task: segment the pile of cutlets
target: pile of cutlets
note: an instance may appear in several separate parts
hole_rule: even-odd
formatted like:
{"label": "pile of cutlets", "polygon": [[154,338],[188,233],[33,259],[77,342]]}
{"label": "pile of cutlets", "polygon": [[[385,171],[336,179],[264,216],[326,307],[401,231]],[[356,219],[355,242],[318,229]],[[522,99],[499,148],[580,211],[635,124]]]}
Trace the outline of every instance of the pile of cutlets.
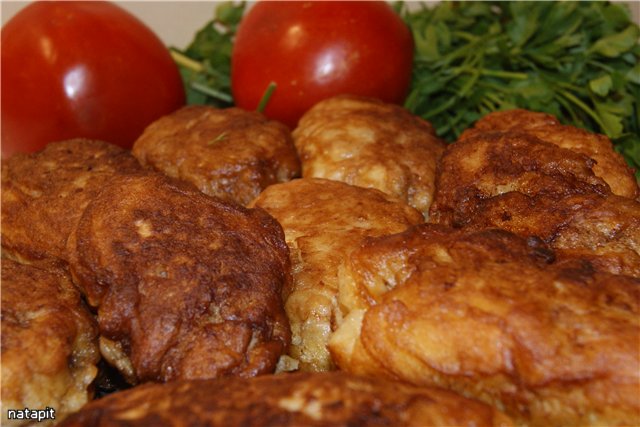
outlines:
{"label": "pile of cutlets", "polygon": [[[444,144],[430,124],[400,107],[365,98],[342,96],[322,101],[305,114],[294,131],[255,112],[199,106],[185,107],[151,124],[130,151],[99,141],[77,139],[53,143],[38,153],[16,155],[2,163],[2,425],[29,425],[30,419],[8,419],[8,409],[54,409],[56,418],[39,425],[88,426],[437,426],[617,426],[640,425],[640,189],[633,173],[606,137],[562,124],[548,114],[519,110],[489,113],[452,144]],[[125,386],[105,396],[102,381],[110,374]]]}

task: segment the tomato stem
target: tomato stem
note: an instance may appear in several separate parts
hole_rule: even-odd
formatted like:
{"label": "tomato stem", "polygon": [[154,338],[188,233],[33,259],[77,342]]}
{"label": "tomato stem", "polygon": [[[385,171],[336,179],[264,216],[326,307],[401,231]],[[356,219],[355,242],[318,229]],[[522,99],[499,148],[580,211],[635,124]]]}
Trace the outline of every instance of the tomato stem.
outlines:
{"label": "tomato stem", "polygon": [[265,91],[260,101],[256,110],[257,111],[261,113],[264,112],[265,109],[271,97],[277,86],[277,85],[274,81],[270,82]]}

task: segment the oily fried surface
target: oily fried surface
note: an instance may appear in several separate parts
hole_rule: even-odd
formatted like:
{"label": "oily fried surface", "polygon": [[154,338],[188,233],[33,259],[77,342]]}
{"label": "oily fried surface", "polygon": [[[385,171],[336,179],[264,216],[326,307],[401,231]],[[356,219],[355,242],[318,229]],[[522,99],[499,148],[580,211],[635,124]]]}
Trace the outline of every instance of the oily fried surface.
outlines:
{"label": "oily fried surface", "polygon": [[577,261],[554,262],[554,254],[534,239],[527,241],[503,230],[485,230],[472,233],[425,224],[396,235],[371,239],[346,262],[343,282],[361,296],[329,343],[339,367],[349,371],[394,378],[420,385],[438,385],[475,397],[501,408],[520,421],[533,425],[637,425],[640,421],[640,402],[637,392],[640,386],[640,281],[629,277],[594,272],[588,263]]}
{"label": "oily fried surface", "polygon": [[2,237],[3,255],[27,261],[53,257],[66,259],[65,246],[68,235],[88,203],[115,175],[132,172],[140,169],[138,162],[126,151],[116,146],[99,141],[77,139],[49,144],[43,151],[32,154],[17,154],[8,160],[2,162]]}
{"label": "oily fried surface", "polygon": [[439,389],[414,387],[379,379],[367,379],[339,372],[326,373],[303,373],[272,375],[248,379],[230,379],[195,381],[180,381],[164,384],[148,384],[95,401],[65,421],[61,426],[70,427],[90,426],[94,427],[119,426],[239,426],[401,426],[508,426],[513,424],[505,415],[484,404]]}
{"label": "oily fried surface", "polygon": [[611,195],[604,197],[592,194],[572,195],[563,198],[541,197],[529,197],[518,192],[509,192],[482,202],[476,214],[471,217],[465,228],[470,229],[502,228],[523,236],[537,236],[555,248],[561,251],[564,256],[570,256],[589,260],[596,269],[612,273],[640,277],[640,203],[632,199]]}
{"label": "oily fried surface", "polygon": [[401,107],[370,99],[347,96],[339,96],[318,103],[302,117],[297,128],[293,133],[294,141],[302,162],[303,176],[336,180],[359,186],[375,188],[406,202],[426,215],[433,198],[436,163],[444,148],[444,143],[436,137],[431,124],[411,114]]}
{"label": "oily fried surface", "polygon": [[337,304],[338,280],[338,268],[343,258],[367,236],[378,236],[403,231],[410,225],[422,222],[422,215],[411,207],[376,190],[353,186],[340,182],[321,179],[305,178],[267,188],[255,201],[255,205],[263,208],[278,220],[284,230],[286,240],[290,250],[293,275],[293,291],[287,298],[285,307],[291,324],[293,339],[290,355],[299,361],[301,370],[323,371],[334,367],[326,346],[329,336],[339,323],[340,319]]}
{"label": "oily fried surface", "polygon": [[255,198],[268,185],[287,181],[300,174],[300,165],[289,130],[283,124],[268,120],[259,113],[244,111],[238,108],[218,109],[206,106],[188,106],[158,120],[149,126],[135,143],[132,151],[142,164],[150,166],[170,176],[191,182],[206,194],[213,195],[245,205]]}
{"label": "oily fried surface", "polygon": [[72,285],[68,273],[59,266],[50,264],[37,266],[19,264],[3,258],[1,283],[2,307],[2,339],[1,344],[2,370],[2,425],[23,425],[30,420],[7,420],[7,409],[22,409],[26,407],[42,409],[49,407],[55,409],[56,421],[77,410],[91,398],[90,385],[97,373],[96,365],[99,359],[95,321],[81,300],[79,292]]}
{"label": "oily fried surface", "polygon": [[87,208],[69,239],[72,272],[93,306],[97,306],[101,338],[101,350],[106,359],[119,368],[130,381],[158,380],[162,381],[184,378],[207,378],[228,375],[250,376],[273,371],[279,356],[288,347],[290,331],[282,304],[281,291],[290,281],[288,253],[281,226],[262,210],[251,210],[207,196],[188,184],[154,174],[123,177],[112,181]]}
{"label": "oily fried surface", "polygon": [[473,137],[462,139],[449,146],[440,160],[436,182],[437,188],[435,199],[431,211],[431,219],[436,222],[458,227],[464,225],[481,210],[481,205],[486,199],[510,192],[518,192],[531,197],[540,195],[560,198],[576,194],[609,194],[610,189],[604,181],[593,174],[592,167],[595,162],[585,156],[540,140],[527,134],[511,132],[487,132]]}
{"label": "oily fried surface", "polygon": [[562,251],[564,255],[570,255],[589,260],[596,269],[617,274],[624,274],[640,278],[640,203],[631,199],[615,196],[609,196],[605,198],[592,197],[593,203],[586,208],[577,209],[566,224],[557,233],[551,243],[556,248]]}
{"label": "oily fried surface", "polygon": [[592,173],[593,161],[583,155],[543,141],[531,135],[514,132],[487,132],[468,137],[449,146],[442,158],[438,169],[436,198],[431,211],[433,222],[454,226],[477,229],[498,227],[527,237],[536,236],[554,247],[590,259],[597,268],[613,273],[621,273],[640,277],[640,203],[632,199],[613,195],[608,185]]}
{"label": "oily fried surface", "polygon": [[467,130],[461,135],[460,140],[482,133],[494,131],[513,131],[525,133],[536,137],[542,140],[587,156],[596,161],[593,167],[593,172],[607,183],[614,194],[630,198],[637,198],[640,194],[640,190],[632,170],[626,163],[621,155],[613,150],[612,142],[605,136],[597,134],[572,126],[562,126],[553,115],[518,109],[490,113],[475,123],[473,128]]}

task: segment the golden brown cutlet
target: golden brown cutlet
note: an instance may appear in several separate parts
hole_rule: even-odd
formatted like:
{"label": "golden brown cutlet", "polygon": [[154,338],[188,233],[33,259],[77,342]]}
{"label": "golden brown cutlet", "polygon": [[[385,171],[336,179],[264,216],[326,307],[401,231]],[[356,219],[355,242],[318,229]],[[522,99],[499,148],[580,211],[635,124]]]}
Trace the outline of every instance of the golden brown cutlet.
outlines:
{"label": "golden brown cutlet", "polygon": [[301,159],[303,177],[325,178],[363,187],[375,188],[406,202],[427,216],[433,197],[436,162],[446,146],[436,135],[431,124],[413,115],[401,107],[371,99],[351,96],[338,96],[318,103],[303,116],[293,134],[295,144]]}
{"label": "golden brown cutlet", "polygon": [[289,256],[282,230],[276,221],[259,208],[251,210],[203,194],[190,184],[176,181],[158,174],[140,174],[112,179],[100,194],[89,204],[69,239],[70,265],[76,281],[84,291],[90,304],[98,308],[101,350],[104,357],[119,369],[132,383],[149,380],[164,381],[186,378],[209,378],[228,375],[249,376],[273,372],[279,357],[288,348],[290,337],[289,325],[283,307],[281,294],[290,282]]}
{"label": "golden brown cutlet", "polygon": [[134,172],[142,168],[129,152],[116,146],[93,140],[76,139],[49,144],[43,151],[32,154],[17,154],[2,163],[2,247],[4,256],[26,261],[52,257],[66,259],[65,247],[68,236],[86,206],[113,176]]}
{"label": "golden brown cutlet", "polygon": [[337,305],[339,264],[367,236],[376,236],[403,231],[411,225],[421,223],[424,219],[417,210],[377,190],[353,186],[340,182],[321,179],[304,178],[268,187],[253,203],[269,212],[282,225],[290,251],[293,274],[293,289],[286,299],[285,308],[291,324],[293,341],[290,355],[299,362],[299,369],[307,371],[324,371],[334,367],[326,346],[330,334],[340,323],[340,311]]}
{"label": "golden brown cutlet", "polygon": [[570,195],[558,198],[542,196],[530,197],[518,192],[509,192],[483,201],[476,212],[465,225],[466,230],[478,230],[490,228],[501,228],[523,236],[534,236],[549,244],[563,256],[588,260],[591,265],[598,270],[615,274],[622,274],[640,278],[640,203],[632,199],[613,195],[604,197],[594,194]]}
{"label": "golden brown cutlet", "polygon": [[513,426],[508,417],[487,405],[439,389],[421,388],[379,379],[367,379],[340,372],[271,375],[248,379],[227,379],[196,381],[180,381],[164,384],[146,384],[127,391],[114,394],[91,404],[62,423],[61,427],[153,426],[164,427],[194,426],[255,427],[332,426],[488,426]]}
{"label": "golden brown cutlet", "polygon": [[[68,272],[60,265],[49,263],[38,265],[23,265],[7,259],[2,259],[1,291],[2,299],[1,312],[2,326],[1,357],[2,425],[27,425],[30,420],[19,419],[11,420],[7,418],[9,409],[43,409],[49,407],[55,410],[56,421],[77,410],[92,397],[91,384],[97,373],[96,365],[99,360],[96,323],[83,302],[77,289],[72,285]],[[52,425],[52,419],[38,425]]]}
{"label": "golden brown cutlet", "polygon": [[487,230],[470,232],[425,223],[395,235],[370,239],[358,250],[353,252],[345,264],[340,286],[352,286],[354,299],[341,299],[341,306],[349,310],[346,319],[331,339],[329,346],[339,367],[350,372],[399,379],[413,384],[442,386],[502,408],[521,423],[538,426],[594,425],[637,425],[640,421],[640,353],[640,280],[629,277],[595,272],[588,264],[574,260],[554,262],[555,254],[536,239],[526,240],[502,230]]}
{"label": "golden brown cutlet", "polygon": [[596,268],[609,272],[626,274],[640,277],[640,202],[612,194],[608,185],[593,173],[594,161],[586,156],[544,141],[526,133],[489,131],[464,138],[449,146],[440,160],[437,176],[437,192],[431,210],[431,218],[433,222],[456,227],[465,227],[470,229],[501,228],[526,237],[536,237],[568,254],[589,259]]}
{"label": "golden brown cutlet", "polygon": [[631,198],[637,198],[640,194],[640,190],[632,169],[626,163],[623,157],[613,150],[612,143],[606,136],[589,132],[573,126],[563,126],[553,115],[517,109],[495,112],[488,114],[476,122],[473,127],[463,132],[459,139],[465,139],[483,133],[495,131],[511,131],[523,133],[536,137],[542,140],[587,156],[596,162],[593,166],[593,171],[595,175],[603,179],[610,187],[613,193],[620,196]]}
{"label": "golden brown cutlet", "polygon": [[259,113],[246,111],[237,108],[219,109],[211,107],[194,105],[185,107],[161,118],[149,126],[134,144],[132,152],[142,163],[170,176],[191,182],[205,193],[246,205],[269,185],[289,180],[300,175],[300,165],[290,132],[287,127],[278,122],[269,120]]}
{"label": "golden brown cutlet", "polygon": [[531,197],[542,195],[559,198],[575,194],[593,194],[606,195],[610,193],[609,187],[602,179],[595,176],[592,170],[593,160],[583,155],[560,147],[523,133],[509,132],[488,132],[460,140],[448,146],[439,163],[436,181],[437,188],[434,203],[431,208],[431,221],[456,227],[464,226],[474,215],[481,211],[481,206],[487,199],[511,192],[517,192]]}

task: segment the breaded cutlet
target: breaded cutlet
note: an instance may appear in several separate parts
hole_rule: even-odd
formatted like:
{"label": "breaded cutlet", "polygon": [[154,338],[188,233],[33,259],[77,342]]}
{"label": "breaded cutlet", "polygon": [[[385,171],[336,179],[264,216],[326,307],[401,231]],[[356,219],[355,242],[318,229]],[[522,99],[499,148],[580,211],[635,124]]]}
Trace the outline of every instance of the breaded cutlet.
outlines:
{"label": "breaded cutlet", "polygon": [[117,146],[95,140],[76,139],[48,144],[42,151],[31,154],[17,154],[2,163],[2,231],[2,256],[25,261],[32,261],[47,258],[67,259],[65,248],[68,236],[86,206],[99,192],[105,184],[118,175],[139,171],[141,167],[137,161],[129,152]]}
{"label": "breaded cutlet", "polygon": [[161,118],[149,125],[134,144],[132,152],[142,164],[175,178],[179,178],[193,183],[204,193],[246,205],[269,185],[289,180],[300,175],[300,165],[290,132],[285,125],[268,119],[258,112],[245,111],[238,108],[217,109],[209,106],[193,105],[185,107]]}
{"label": "breaded cutlet", "polygon": [[252,204],[268,211],[282,225],[291,256],[293,279],[292,291],[286,298],[285,308],[292,327],[292,343],[290,355],[299,362],[299,369],[307,371],[321,371],[333,369],[334,365],[326,347],[331,332],[340,325],[341,319],[338,303],[338,281],[339,267],[342,260],[368,236],[378,236],[403,231],[411,225],[421,223],[423,218],[419,211],[377,190],[353,186],[342,182],[310,178],[304,178],[268,187]]}
{"label": "breaded cutlet", "polygon": [[636,198],[640,196],[640,190],[632,169],[626,163],[623,157],[613,149],[612,141],[604,135],[594,133],[569,125],[563,125],[553,116],[548,114],[519,109],[493,112],[486,115],[476,122],[473,127],[464,131],[460,136],[460,140],[483,133],[496,131],[525,133],[563,148],[585,155],[594,160],[593,171],[595,175],[601,178],[608,184],[615,195],[631,198]]}
{"label": "breaded cutlet", "polygon": [[437,137],[432,125],[399,106],[367,98],[343,95],[319,102],[304,115],[293,133],[294,141],[302,163],[302,176],[306,178],[322,178],[340,181],[353,185],[378,189],[406,203],[422,212],[426,218],[433,198],[436,164],[445,147],[444,142]]}
{"label": "breaded cutlet", "polygon": [[61,424],[61,427],[126,426],[131,427],[152,425],[159,427],[214,426],[237,427],[262,426],[283,427],[306,426],[312,427],[329,426],[406,426],[410,427],[441,426],[495,426],[508,427],[513,425],[508,417],[490,406],[436,388],[420,388],[385,380],[358,377],[341,372],[326,373],[304,373],[273,375],[247,379],[238,378],[196,381],[180,381],[164,384],[146,384],[127,391],[114,394],[88,405]]}
{"label": "breaded cutlet", "polygon": [[142,174],[114,178],[87,207],[68,241],[71,272],[92,306],[97,307],[101,350],[104,357],[121,371],[131,383],[147,381],[166,381],[184,378],[209,378],[221,376],[251,376],[273,372],[280,355],[287,350],[290,338],[289,326],[282,303],[282,292],[291,284],[288,252],[281,226],[262,209],[249,209],[205,195],[193,186],[158,174]]}
{"label": "breaded cutlet", "polygon": [[600,425],[638,425],[640,421],[640,352],[640,279],[597,272],[583,260],[556,259],[556,254],[538,240],[522,238],[503,230],[485,230],[470,232],[424,223],[399,234],[370,239],[345,262],[341,285],[351,287],[354,298],[341,300],[341,306],[350,309],[344,322],[331,338],[329,346],[339,367],[352,373],[397,379],[417,385],[441,386],[501,408],[520,424],[537,426]]}
{"label": "breaded cutlet", "polygon": [[542,140],[530,134],[517,131],[487,131],[468,136],[450,145],[440,159],[436,180],[437,188],[434,202],[431,208],[431,220],[436,223],[476,230],[487,228],[501,228],[525,237],[534,237],[567,254],[588,259],[600,270],[640,277],[640,202],[633,199],[614,195],[606,181],[594,173],[595,161],[583,154]]}
{"label": "breaded cutlet", "polygon": [[81,298],[80,294],[71,282],[68,271],[60,264],[46,262],[35,265],[25,265],[6,259],[2,259],[1,295],[2,299],[1,312],[2,326],[1,359],[2,425],[13,426],[29,424],[29,419],[8,419],[8,410],[38,409],[53,408],[56,420],[46,420],[37,425],[50,425],[82,407],[93,395],[91,385],[97,373],[96,365],[100,358],[98,347],[98,334],[96,322]]}

